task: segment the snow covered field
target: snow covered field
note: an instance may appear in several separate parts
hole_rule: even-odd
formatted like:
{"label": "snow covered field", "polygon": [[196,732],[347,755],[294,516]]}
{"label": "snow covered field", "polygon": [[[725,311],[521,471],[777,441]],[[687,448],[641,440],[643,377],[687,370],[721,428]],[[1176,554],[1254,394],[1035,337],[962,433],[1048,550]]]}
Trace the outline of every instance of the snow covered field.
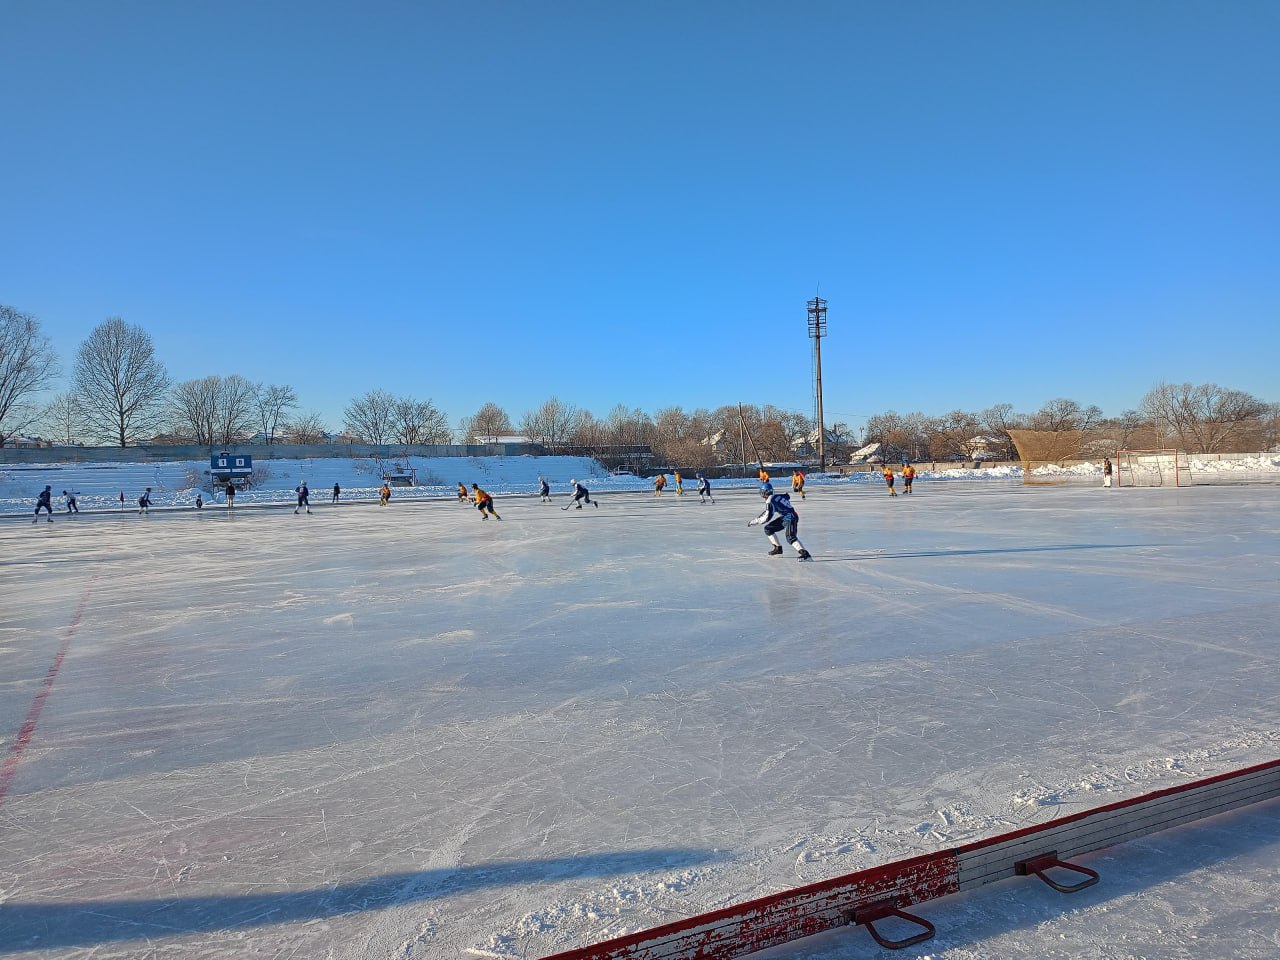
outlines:
{"label": "snow covered field", "polygon": [[[878,482],[818,486],[798,505],[813,564],[766,556],[754,490],[722,488],[714,505],[593,485],[602,506],[567,512],[529,496],[497,496],[501,523],[440,498],[330,506],[318,476],[312,517],[281,509],[95,513],[34,525],[16,516],[0,524],[0,956],[50,958],[529,958],[1276,757],[1280,746],[1280,486],[1110,490],[1091,485],[1027,488],[1016,482],[918,483],[914,496],[889,499]],[[920,907],[939,934],[903,957],[1274,957],[1280,953],[1275,887],[1280,850],[1280,804],[1270,802],[1088,857],[1103,883],[1067,898],[1025,878]],[[885,955],[860,929],[780,947],[760,957],[844,960]]]}

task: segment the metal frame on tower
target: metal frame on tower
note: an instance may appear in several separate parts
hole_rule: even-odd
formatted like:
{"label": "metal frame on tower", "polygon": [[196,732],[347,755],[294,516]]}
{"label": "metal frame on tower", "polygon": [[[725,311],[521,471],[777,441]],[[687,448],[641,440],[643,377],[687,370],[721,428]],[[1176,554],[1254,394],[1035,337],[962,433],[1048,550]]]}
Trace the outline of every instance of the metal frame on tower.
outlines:
{"label": "metal frame on tower", "polygon": [[821,339],[827,334],[827,300],[816,297],[808,301],[807,308],[809,337],[814,340],[816,414],[820,473],[826,471],[825,448],[825,431],[823,413],[822,377],[821,366]]}

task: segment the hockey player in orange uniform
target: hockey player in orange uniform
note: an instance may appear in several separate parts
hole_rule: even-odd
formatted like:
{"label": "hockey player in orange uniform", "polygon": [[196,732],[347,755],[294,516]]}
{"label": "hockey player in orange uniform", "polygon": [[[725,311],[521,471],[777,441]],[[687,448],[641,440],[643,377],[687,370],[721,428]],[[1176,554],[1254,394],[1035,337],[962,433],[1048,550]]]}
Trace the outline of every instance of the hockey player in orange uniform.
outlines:
{"label": "hockey player in orange uniform", "polygon": [[895,480],[893,470],[891,465],[886,463],[883,468],[882,475],[886,483],[890,495],[895,497],[898,495],[894,487]]}
{"label": "hockey player in orange uniform", "polygon": [[496,519],[501,520],[501,518],[494,509],[492,497],[486,492],[473,483],[472,486],[472,496],[483,520],[487,520],[490,514]]}
{"label": "hockey player in orange uniform", "polygon": [[665,474],[658,474],[654,479],[654,496],[658,498],[661,494],[667,483]]}
{"label": "hockey player in orange uniform", "polygon": [[902,475],[904,488],[903,492],[905,496],[912,493],[912,485],[916,472],[914,466],[909,463],[904,463],[902,470]]}
{"label": "hockey player in orange uniform", "polygon": [[805,483],[805,475],[802,470],[796,469],[793,473],[791,484],[793,492],[799,494],[803,500],[805,497],[804,487]]}

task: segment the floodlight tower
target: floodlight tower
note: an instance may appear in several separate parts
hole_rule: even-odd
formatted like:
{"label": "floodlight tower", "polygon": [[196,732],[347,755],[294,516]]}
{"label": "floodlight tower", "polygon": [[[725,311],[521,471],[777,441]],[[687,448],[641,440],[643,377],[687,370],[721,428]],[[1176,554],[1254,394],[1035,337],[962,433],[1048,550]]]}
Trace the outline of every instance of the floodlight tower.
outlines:
{"label": "floodlight tower", "polygon": [[821,339],[827,334],[827,303],[825,299],[815,297],[807,303],[808,325],[808,335],[814,342],[814,357],[816,413],[818,436],[819,468],[821,473],[826,471],[825,448],[825,434],[823,414],[822,378],[821,367]]}

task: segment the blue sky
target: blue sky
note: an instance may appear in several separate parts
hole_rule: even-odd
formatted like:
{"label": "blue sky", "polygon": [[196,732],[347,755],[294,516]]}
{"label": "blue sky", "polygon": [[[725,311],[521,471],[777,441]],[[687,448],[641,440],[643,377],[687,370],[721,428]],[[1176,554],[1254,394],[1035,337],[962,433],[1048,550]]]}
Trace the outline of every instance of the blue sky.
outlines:
{"label": "blue sky", "polygon": [[1271,2],[871,3],[0,2],[3,227],[0,231],[0,302],[38,316],[67,365],[89,330],[111,315],[145,327],[175,381],[217,373],[288,385],[336,427],[350,399],[374,387],[434,400],[454,422],[492,400],[517,417],[553,394],[603,417],[617,402],[647,410],[754,402],[812,412],[812,358],[804,305],[816,292],[829,301],[829,335],[823,346],[826,419],[852,423],[887,409],[936,413],[1008,403],[1025,412],[1064,395],[1118,415],[1160,380],[1220,383],[1277,402],[1280,347],[1280,5]]}

